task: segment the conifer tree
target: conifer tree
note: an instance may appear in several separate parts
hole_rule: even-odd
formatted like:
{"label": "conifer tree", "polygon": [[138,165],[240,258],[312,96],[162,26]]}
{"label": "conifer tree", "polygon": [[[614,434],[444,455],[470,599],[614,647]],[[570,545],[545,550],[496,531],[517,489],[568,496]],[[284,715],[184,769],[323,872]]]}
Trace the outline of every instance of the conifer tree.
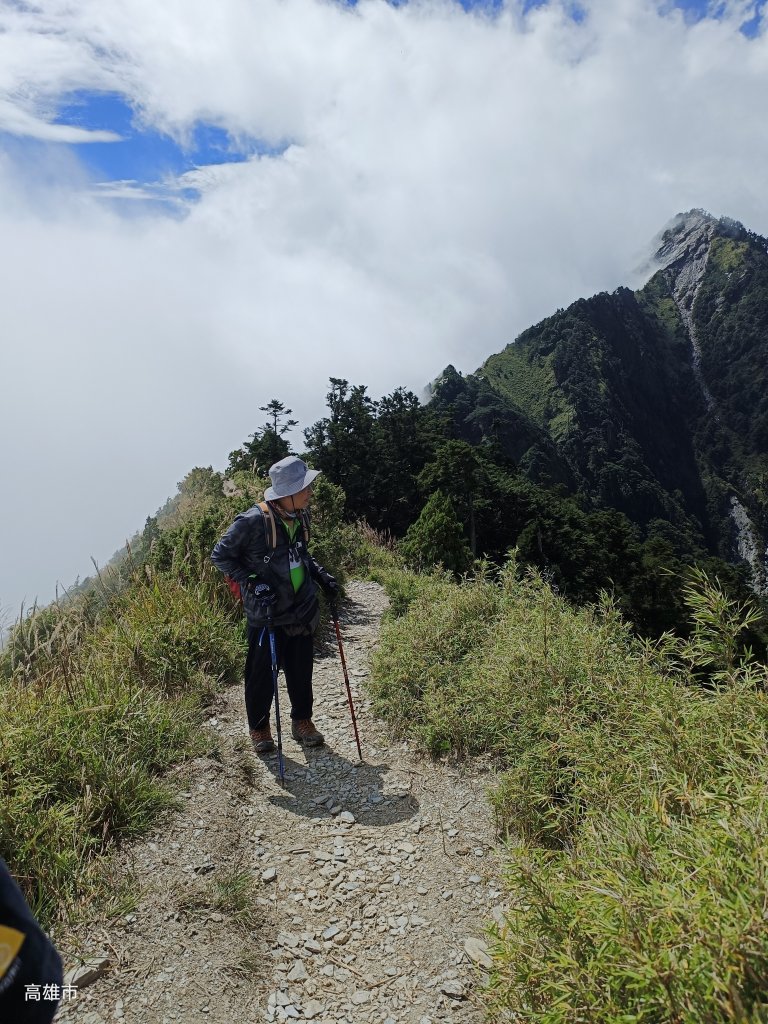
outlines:
{"label": "conifer tree", "polygon": [[376,458],[375,415],[376,405],[366,393],[367,387],[360,385],[350,386],[348,381],[330,377],[331,390],[327,395],[327,404],[331,414],[304,431],[307,444],[307,455],[314,467],[320,469],[345,491],[348,507],[354,515],[367,515],[371,506],[372,474]]}
{"label": "conifer tree", "polygon": [[230,473],[242,470],[253,472],[260,471],[264,474],[270,466],[291,453],[290,445],[285,436],[292,428],[298,425],[298,420],[291,419],[292,410],[287,408],[277,399],[273,399],[266,405],[258,409],[269,414],[269,420],[258,430],[238,449],[230,453],[228,467]]}
{"label": "conifer tree", "polygon": [[472,556],[460,522],[457,518],[450,498],[438,489],[430,497],[417,520],[409,528],[401,545],[402,554],[408,563],[420,571],[441,565],[446,569],[458,575],[468,571],[472,562]]}

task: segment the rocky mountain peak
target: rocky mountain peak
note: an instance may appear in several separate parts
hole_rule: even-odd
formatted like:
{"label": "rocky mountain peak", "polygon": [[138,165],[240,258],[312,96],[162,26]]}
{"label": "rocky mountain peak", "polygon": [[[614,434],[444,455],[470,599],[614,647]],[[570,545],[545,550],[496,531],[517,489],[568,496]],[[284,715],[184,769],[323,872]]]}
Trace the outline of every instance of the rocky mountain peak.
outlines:
{"label": "rocky mountain peak", "polygon": [[655,250],[653,261],[657,269],[665,270],[678,303],[690,309],[696,289],[702,278],[713,238],[718,236],[732,238],[746,237],[748,233],[741,223],[729,218],[717,218],[702,209],[693,209],[677,215],[668,223],[654,242]]}
{"label": "rocky mountain peak", "polygon": [[695,262],[706,254],[710,242],[718,227],[718,219],[700,209],[693,209],[685,213],[680,213],[669,222],[662,231],[655,254],[655,259],[662,268],[669,268],[681,263]]}

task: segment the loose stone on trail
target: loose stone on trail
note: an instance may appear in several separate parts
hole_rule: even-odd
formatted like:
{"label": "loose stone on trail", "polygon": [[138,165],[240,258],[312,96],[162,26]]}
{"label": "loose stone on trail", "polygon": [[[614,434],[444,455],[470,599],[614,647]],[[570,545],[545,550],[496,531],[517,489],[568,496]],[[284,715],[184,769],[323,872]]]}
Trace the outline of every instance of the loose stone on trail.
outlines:
{"label": "loose stone on trail", "polygon": [[483,968],[490,970],[492,967],[492,960],[487,946],[483,940],[475,937],[470,937],[465,940],[464,947],[465,951],[472,961]]}
{"label": "loose stone on trail", "polygon": [[464,999],[466,994],[464,987],[459,981],[450,979],[452,980],[447,980],[441,984],[440,991],[444,994],[456,999]]}

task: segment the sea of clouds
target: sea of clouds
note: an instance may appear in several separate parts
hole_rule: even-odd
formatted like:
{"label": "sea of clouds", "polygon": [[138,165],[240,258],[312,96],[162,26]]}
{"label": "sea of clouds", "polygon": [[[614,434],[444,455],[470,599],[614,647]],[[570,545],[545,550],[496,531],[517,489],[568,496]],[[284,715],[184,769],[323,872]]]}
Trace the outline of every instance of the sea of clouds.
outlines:
{"label": "sea of clouds", "polygon": [[[368,385],[374,398],[402,384],[419,392],[449,362],[468,372],[526,327],[582,295],[635,283],[652,238],[676,212],[695,206],[731,216],[766,235],[768,36],[761,28],[749,40],[739,29],[756,5],[729,2],[718,17],[694,21],[673,7],[639,0],[588,0],[579,6],[554,2],[524,13],[520,3],[471,10],[440,0],[395,5],[366,0],[353,7],[320,0],[44,0],[7,4],[0,14],[0,178],[3,500],[0,510],[0,608],[12,609],[90,572],[90,555],[102,562],[157,509],[192,465],[225,466],[227,453],[264,421],[257,407],[277,396],[306,426],[322,415],[329,375]],[[56,111],[76,91],[116,92],[132,106],[136,125],[189,144],[200,122],[226,130],[234,148],[259,142],[262,154],[164,179],[162,203],[143,182],[99,182],[80,157],[88,143],[116,137],[109,126],[57,124]]]}

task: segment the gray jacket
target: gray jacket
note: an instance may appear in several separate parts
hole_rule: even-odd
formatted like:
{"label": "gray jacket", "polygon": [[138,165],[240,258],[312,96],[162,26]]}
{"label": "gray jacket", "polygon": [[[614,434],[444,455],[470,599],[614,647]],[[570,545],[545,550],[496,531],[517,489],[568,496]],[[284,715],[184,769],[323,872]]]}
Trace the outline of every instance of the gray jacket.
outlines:
{"label": "gray jacket", "polygon": [[211,558],[217,568],[240,584],[244,607],[249,624],[253,626],[264,626],[267,618],[246,585],[261,582],[270,585],[276,596],[276,603],[273,607],[273,624],[281,626],[304,626],[314,631],[319,620],[319,610],[315,581],[320,581],[326,572],[309,553],[301,528],[292,544],[305,568],[305,579],[299,590],[295,592],[290,574],[289,549],[291,542],[279,516],[277,517],[277,544],[273,550],[267,541],[263,513],[257,505],[239,515],[214,547]]}

